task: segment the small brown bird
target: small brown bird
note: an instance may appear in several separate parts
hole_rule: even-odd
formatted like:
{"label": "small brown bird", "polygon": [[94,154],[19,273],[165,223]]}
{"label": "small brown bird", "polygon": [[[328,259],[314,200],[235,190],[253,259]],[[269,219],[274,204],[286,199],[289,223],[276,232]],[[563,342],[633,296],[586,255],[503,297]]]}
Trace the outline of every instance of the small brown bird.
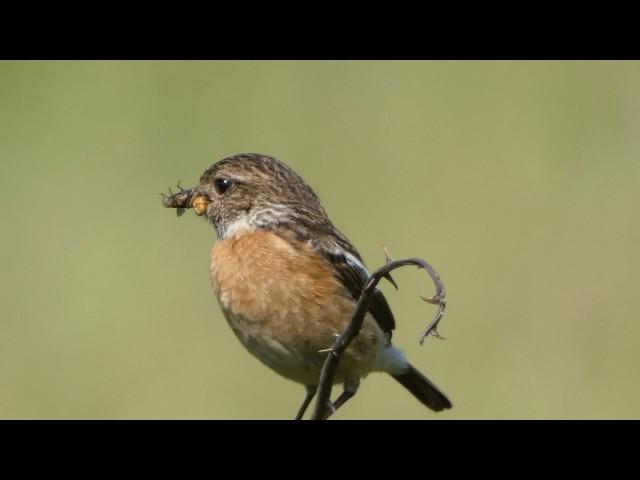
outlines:
{"label": "small brown bird", "polygon": [[[204,172],[197,187],[189,191],[189,205],[200,215],[205,215],[215,228],[218,240],[212,248],[210,273],[213,289],[231,329],[248,351],[277,373],[306,387],[307,394],[296,419],[302,418],[317,389],[320,373],[329,348],[335,339],[347,326],[369,274],[360,255],[344,235],[334,227],[311,187],[287,165],[272,157],[256,154],[241,154],[218,161]],[[333,383],[344,383],[344,391],[333,404],[333,412],[356,393],[361,378],[376,371],[389,373],[427,407],[435,411],[452,408],[451,402],[439,389],[408,362],[403,352],[390,343],[395,321],[385,296],[377,289],[359,335],[342,355]],[[177,206],[165,201],[165,206]]]}

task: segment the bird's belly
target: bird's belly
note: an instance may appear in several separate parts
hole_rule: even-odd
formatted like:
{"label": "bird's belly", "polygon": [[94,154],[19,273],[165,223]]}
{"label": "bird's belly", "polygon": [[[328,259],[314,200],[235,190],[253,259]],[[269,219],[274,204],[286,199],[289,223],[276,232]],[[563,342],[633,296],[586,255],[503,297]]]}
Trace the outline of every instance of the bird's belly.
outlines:
{"label": "bird's belly", "polygon": [[[268,322],[256,322],[252,319],[223,309],[226,318],[235,335],[249,352],[267,366],[284,377],[305,385],[317,385],[323,365],[329,350],[340,331],[328,328],[320,322],[310,322],[305,329],[275,327]],[[368,316],[359,335],[343,354],[332,383],[341,383],[351,377],[363,377],[372,371],[379,370],[378,363],[382,360],[385,343],[373,319]]]}
{"label": "bird's belly", "polygon": [[[255,322],[243,316],[223,310],[227,321],[238,338],[248,351],[263,363],[282,376],[305,385],[312,385],[317,383],[323,363],[327,353],[304,337],[288,331],[283,331],[268,324]],[[329,348],[331,344],[326,344],[323,348]]]}
{"label": "bird's belly", "polygon": [[[259,231],[231,240],[219,241],[213,249],[211,271],[212,285],[229,325],[244,346],[262,362],[283,376],[306,385],[317,384],[321,369],[329,348],[351,319],[355,306],[353,299],[345,295],[343,287],[333,274],[326,260],[305,249],[305,245],[292,245],[269,232]],[[361,332],[344,354],[335,377],[336,383],[351,375],[363,376],[371,370],[385,344],[382,333],[373,319],[368,315]]]}

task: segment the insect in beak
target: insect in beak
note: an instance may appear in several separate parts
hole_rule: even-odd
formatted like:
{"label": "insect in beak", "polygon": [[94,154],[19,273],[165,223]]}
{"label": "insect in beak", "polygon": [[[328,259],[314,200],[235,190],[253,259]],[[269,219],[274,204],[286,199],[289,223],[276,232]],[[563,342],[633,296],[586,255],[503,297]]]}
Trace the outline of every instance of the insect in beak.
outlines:
{"label": "insect in beak", "polygon": [[169,187],[169,195],[161,194],[163,198],[162,204],[167,208],[176,208],[178,217],[182,215],[186,209],[193,208],[196,215],[201,216],[206,213],[207,207],[210,202],[207,196],[197,192],[195,188],[183,189],[178,184],[179,192],[173,193]]}
{"label": "insect in beak", "polygon": [[195,211],[196,215],[201,216],[206,213],[207,207],[209,203],[209,200],[203,196],[196,196],[192,202],[192,207]]}

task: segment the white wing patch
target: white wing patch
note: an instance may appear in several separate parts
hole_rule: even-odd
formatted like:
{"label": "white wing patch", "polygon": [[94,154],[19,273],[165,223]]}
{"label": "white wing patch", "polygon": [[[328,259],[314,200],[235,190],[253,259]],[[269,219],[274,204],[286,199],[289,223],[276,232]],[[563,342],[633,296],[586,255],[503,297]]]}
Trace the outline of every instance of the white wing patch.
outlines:
{"label": "white wing patch", "polygon": [[363,278],[363,283],[369,278],[370,274],[369,272],[360,260],[359,260],[352,254],[341,249],[340,248],[341,253],[346,257],[347,263],[361,273],[361,275]]}

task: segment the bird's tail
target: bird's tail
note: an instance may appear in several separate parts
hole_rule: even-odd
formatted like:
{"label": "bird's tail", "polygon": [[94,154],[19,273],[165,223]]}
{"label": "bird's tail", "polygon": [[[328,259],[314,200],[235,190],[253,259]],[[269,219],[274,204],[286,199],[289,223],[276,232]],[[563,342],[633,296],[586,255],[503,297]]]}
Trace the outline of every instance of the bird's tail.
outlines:
{"label": "bird's tail", "polygon": [[429,408],[437,412],[442,410],[451,408],[452,404],[448,398],[428,379],[413,366],[409,365],[409,370],[405,373],[398,375],[391,375],[395,379],[414,395],[419,401]]}

